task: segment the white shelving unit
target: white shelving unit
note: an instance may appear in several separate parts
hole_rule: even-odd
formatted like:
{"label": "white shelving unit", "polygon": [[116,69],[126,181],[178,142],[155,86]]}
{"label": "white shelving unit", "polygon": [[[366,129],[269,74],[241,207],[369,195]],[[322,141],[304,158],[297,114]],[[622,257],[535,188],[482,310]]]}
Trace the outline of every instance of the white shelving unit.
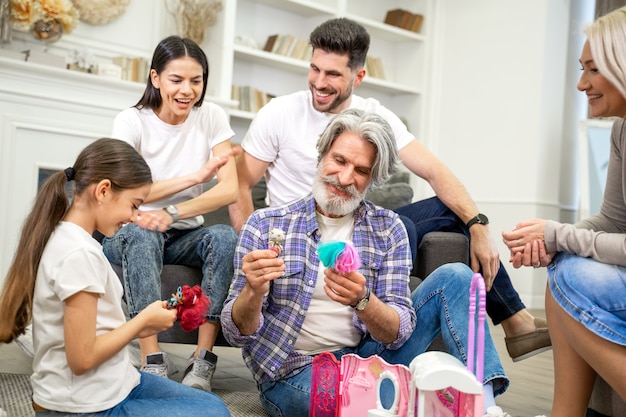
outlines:
{"label": "white shelving unit", "polygon": [[[221,85],[251,86],[270,94],[281,95],[308,88],[307,81],[309,62],[263,51],[263,47],[268,37],[275,34],[290,34],[297,38],[307,40],[311,31],[322,22],[335,17],[347,17],[363,25],[371,36],[369,55],[382,59],[386,79],[378,79],[368,75],[355,91],[358,95],[376,98],[406,121],[411,131],[417,136],[422,136],[425,87],[428,79],[428,34],[433,11],[432,0],[388,0],[384,2],[377,0],[230,0],[225,3],[224,17],[231,20],[225,20],[222,34],[224,43],[232,41],[232,51],[222,50],[223,68],[230,68],[229,74],[221,74]],[[425,16],[420,34],[383,23],[387,12],[398,7]],[[235,142],[241,141],[254,114],[233,109],[230,113],[232,125],[236,133]],[[256,44],[257,48],[234,43],[235,37],[244,38]],[[223,89],[223,94],[230,94]]]}

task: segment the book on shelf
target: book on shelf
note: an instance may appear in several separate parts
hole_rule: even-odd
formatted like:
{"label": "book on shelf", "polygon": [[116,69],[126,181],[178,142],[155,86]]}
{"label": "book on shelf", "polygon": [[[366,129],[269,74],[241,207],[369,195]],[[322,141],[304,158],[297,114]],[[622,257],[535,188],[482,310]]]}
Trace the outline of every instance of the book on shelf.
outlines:
{"label": "book on shelf", "polygon": [[285,56],[289,56],[292,48],[296,40],[293,35],[287,34],[285,35],[281,35],[281,37],[279,37],[279,45],[275,53]]}
{"label": "book on shelf", "polygon": [[278,34],[275,34],[268,37],[263,49],[264,51],[269,52],[273,52],[273,49],[276,42],[279,36]]}
{"label": "book on shelf", "polygon": [[232,92],[231,90],[232,99],[239,102],[238,109],[243,111],[252,112],[256,112],[275,96],[262,91],[254,87],[248,86],[244,86],[232,85]]}
{"label": "book on shelf", "polygon": [[307,40],[301,39],[296,39],[296,42],[291,52],[290,57],[297,59],[302,60],[306,59],[306,54],[309,43]]}
{"label": "book on shelf", "polygon": [[388,11],[384,19],[384,23],[394,26],[417,33],[420,32],[423,21],[423,15],[413,13],[409,11],[402,9],[394,9]]}
{"label": "book on shelf", "polygon": [[306,60],[310,58],[311,50],[308,40],[299,39],[289,34],[275,34],[268,37],[263,48],[264,51],[273,53],[301,60]]}
{"label": "book on shelf", "polygon": [[385,75],[381,58],[377,57],[369,56],[369,54],[366,58],[366,63],[365,68],[367,73],[372,77],[380,79],[385,79]]}
{"label": "book on shelf", "polygon": [[147,59],[135,57],[120,56],[112,58],[112,63],[120,67],[121,69],[121,79],[129,81],[140,82],[146,82],[148,75],[148,64]]}

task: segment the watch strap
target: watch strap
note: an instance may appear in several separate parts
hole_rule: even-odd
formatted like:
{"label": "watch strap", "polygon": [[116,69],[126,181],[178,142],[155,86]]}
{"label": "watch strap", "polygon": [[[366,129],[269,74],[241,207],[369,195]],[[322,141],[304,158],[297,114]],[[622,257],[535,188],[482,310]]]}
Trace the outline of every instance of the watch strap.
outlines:
{"label": "watch strap", "polygon": [[360,300],[353,306],[351,306],[354,310],[360,311],[364,310],[368,303],[370,298],[371,292],[370,288],[366,286],[366,293],[364,297]]}
{"label": "watch strap", "polygon": [[471,219],[465,224],[468,229],[475,224],[489,224],[489,221],[486,215],[479,213],[478,215]]}

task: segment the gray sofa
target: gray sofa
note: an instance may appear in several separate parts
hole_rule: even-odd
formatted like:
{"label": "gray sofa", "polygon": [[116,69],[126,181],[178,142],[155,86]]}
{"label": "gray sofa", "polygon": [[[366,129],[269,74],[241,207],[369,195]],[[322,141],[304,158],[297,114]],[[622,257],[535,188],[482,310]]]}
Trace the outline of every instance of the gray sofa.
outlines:
{"label": "gray sofa", "polygon": [[597,377],[589,405],[589,409],[587,413],[587,417],[621,417],[626,416],[626,404],[608,384],[601,378]]}

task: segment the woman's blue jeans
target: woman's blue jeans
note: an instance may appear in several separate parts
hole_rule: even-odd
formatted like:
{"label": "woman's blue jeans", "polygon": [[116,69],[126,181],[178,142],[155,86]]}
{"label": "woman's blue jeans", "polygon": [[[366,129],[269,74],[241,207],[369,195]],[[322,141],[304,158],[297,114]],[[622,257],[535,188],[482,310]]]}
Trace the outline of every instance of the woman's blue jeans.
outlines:
{"label": "woman's blue jeans", "polygon": [[[368,336],[356,347],[343,349],[334,353],[338,360],[345,354],[353,353],[363,357],[368,357],[376,354],[391,364],[402,364],[406,366],[419,354],[425,352],[437,335],[441,333],[448,352],[463,362],[467,363],[469,303],[469,289],[473,272],[465,265],[458,263],[444,265],[436,270],[421,284],[414,290],[411,296],[417,317],[417,325],[412,335],[399,350],[389,350]],[[259,386],[263,407],[273,417],[307,416],[309,409],[312,365],[303,368],[301,372],[287,379],[275,382],[266,382]],[[509,384],[488,328],[485,322],[484,383],[492,381],[495,395],[503,394]],[[383,390],[382,399],[388,399]]]}
{"label": "woman's blue jeans", "polygon": [[132,390],[126,398],[113,408],[95,413],[73,413],[53,411],[39,412],[35,413],[35,417],[59,417],[63,416],[82,417],[103,417],[107,416],[126,417],[146,416],[155,417],[189,417],[193,416],[228,417],[230,413],[223,401],[215,394],[190,387],[169,379],[141,372],[140,384]]}
{"label": "woman's blue jeans", "polygon": [[[130,317],[133,317],[154,301],[162,299],[160,275],[164,264],[179,264],[201,269],[202,273],[201,287],[211,301],[207,317],[208,321],[219,322],[220,314],[230,286],[234,272],[233,261],[237,235],[232,227],[225,225],[216,225],[186,230],[170,229],[164,233],[143,229],[134,224],[126,224],[113,237],[103,239],[103,250],[109,261],[122,267],[125,295],[129,310]],[[180,277],[180,285],[190,285],[184,277]],[[177,288],[170,288],[169,292],[174,293]]]}
{"label": "woman's blue jeans", "polygon": [[626,287],[626,267],[598,262],[591,258],[587,258],[568,253],[559,253],[548,267],[548,284],[550,294],[564,311],[596,335],[613,343],[626,346],[626,299],[623,294]]}
{"label": "woman's blue jeans", "polygon": [[[404,221],[410,240],[413,259],[415,261],[418,247],[425,235],[430,232],[437,231],[444,231],[462,233],[470,239],[470,232],[460,218],[446,206],[436,197],[432,197],[399,208],[393,211],[411,221]],[[487,313],[496,326],[519,311],[524,310],[525,306],[512,284],[510,277],[501,262],[499,269],[491,289],[487,294]],[[414,229],[410,228],[413,223]]]}

